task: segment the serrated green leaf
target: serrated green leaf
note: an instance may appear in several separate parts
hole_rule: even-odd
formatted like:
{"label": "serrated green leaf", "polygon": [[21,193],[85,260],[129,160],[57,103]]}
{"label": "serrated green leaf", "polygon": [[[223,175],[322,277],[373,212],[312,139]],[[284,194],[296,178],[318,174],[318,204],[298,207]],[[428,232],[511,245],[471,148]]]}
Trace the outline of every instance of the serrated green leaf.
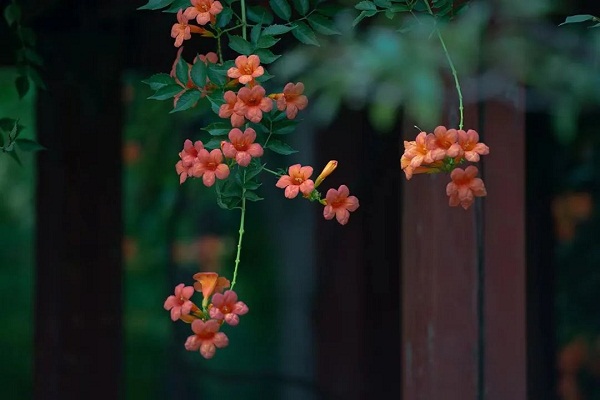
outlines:
{"label": "serrated green leaf", "polygon": [[222,136],[224,137],[219,137],[211,138],[208,142],[204,143],[204,147],[209,150],[220,148],[220,145],[223,140],[226,140],[226,137]]}
{"label": "serrated green leaf", "polygon": [[26,76],[20,76],[16,79],[15,83],[19,97],[21,100],[28,92],[30,87],[30,83],[28,77]]}
{"label": "serrated green leaf", "polygon": [[257,49],[254,54],[256,55],[260,58],[261,64],[269,64],[275,61],[282,56],[278,55],[275,55],[274,53],[267,49]]}
{"label": "serrated green leaf", "polygon": [[21,166],[22,166],[22,163],[19,156],[18,156],[17,152],[13,150],[14,151],[8,151],[7,149],[7,154],[12,158]]}
{"label": "serrated green leaf", "polygon": [[573,23],[577,23],[594,20],[595,16],[587,14],[582,14],[584,15],[578,15],[568,16],[564,22],[558,25],[561,26],[567,24]]}
{"label": "serrated green leaf", "polygon": [[169,112],[172,113],[183,111],[191,108],[199,101],[201,97],[201,93],[197,90],[189,90],[184,93],[180,96],[174,109]]}
{"label": "serrated green leaf", "polygon": [[307,0],[292,0],[294,7],[298,12],[300,15],[304,16],[308,13],[309,9],[309,1]]}
{"label": "serrated green leaf", "polygon": [[149,0],[147,4],[138,8],[138,10],[142,10],[146,9],[153,10],[161,9],[170,5],[174,0]]}
{"label": "serrated green leaf", "polygon": [[410,10],[410,8],[405,5],[394,5],[387,11],[390,11],[394,13],[409,12]]}
{"label": "serrated green leaf", "polygon": [[13,136],[15,128],[18,131],[24,128],[23,127],[23,126],[19,124],[17,119],[7,118],[1,118],[0,121],[0,131],[4,131],[8,134],[10,134],[12,138]]}
{"label": "serrated green leaf", "polygon": [[202,88],[206,85],[207,75],[207,65],[202,61],[198,59],[192,66],[190,74],[192,81],[197,87]]}
{"label": "serrated green leaf", "polygon": [[250,34],[251,42],[254,44],[256,44],[259,39],[261,34],[262,24],[256,24],[251,30]]}
{"label": "serrated green leaf", "polygon": [[273,36],[268,35],[264,35],[259,38],[257,42],[256,47],[260,49],[266,49],[271,47],[277,43],[280,39]]}
{"label": "serrated green leaf", "polygon": [[162,87],[155,92],[152,96],[148,97],[148,99],[163,100],[171,99],[176,95],[185,90],[184,88],[178,85],[168,85]]}
{"label": "serrated green leaf", "polygon": [[222,96],[224,94],[221,92],[219,93],[213,93],[214,98],[212,97],[207,97],[211,105],[211,108],[214,113],[218,115],[219,113],[220,106],[224,104],[225,102]]}
{"label": "serrated green leaf", "polygon": [[265,199],[259,196],[254,192],[250,191],[246,191],[244,196],[246,199],[247,200],[255,202],[258,201],[263,200]]}
{"label": "serrated green leaf", "polygon": [[28,139],[16,139],[16,143],[21,150],[25,152],[34,152],[44,150],[46,150],[46,148],[34,140]]}
{"label": "serrated green leaf", "polygon": [[287,33],[294,29],[294,27],[284,25],[280,25],[276,24],[277,25],[271,25],[266,27],[263,31],[263,35],[279,35]]}
{"label": "serrated green leaf", "polygon": [[249,55],[253,53],[254,49],[254,45],[241,37],[236,35],[229,35],[229,47],[233,50],[240,54]]}
{"label": "serrated green leaf", "polygon": [[369,1],[362,1],[357,4],[356,3],[355,9],[363,11],[375,11],[378,9],[377,8],[373,2]]}
{"label": "serrated green leaf", "polygon": [[187,7],[191,6],[191,4],[190,0],[175,0],[168,9],[167,9],[162,12],[171,13],[176,13],[181,9],[185,10]]}
{"label": "serrated green leaf", "polygon": [[264,165],[261,164],[257,162],[257,160],[253,158],[251,162],[248,167],[246,167],[245,173],[246,173],[245,177],[246,181],[250,181],[251,180],[263,171]]}
{"label": "serrated green leaf", "polygon": [[342,33],[333,27],[333,21],[323,16],[317,14],[313,14],[308,17],[308,21],[311,27],[317,32],[324,35],[338,35]]}
{"label": "serrated green leaf", "polygon": [[374,16],[376,13],[376,11],[362,11],[355,19],[353,22],[353,27],[354,27],[364,19],[364,18]]}
{"label": "serrated green leaf", "polygon": [[207,131],[210,135],[215,136],[219,136],[228,135],[232,128],[230,124],[223,122],[215,122],[202,129],[202,130]]}
{"label": "serrated green leaf", "polygon": [[[292,120],[287,119],[287,116],[284,120],[274,123],[273,128],[273,134],[282,135],[284,135],[292,133],[295,131],[298,124],[298,121]],[[285,113],[282,114],[285,116]]]}
{"label": "serrated green leaf", "polygon": [[219,86],[223,86],[227,81],[227,73],[228,69],[234,65],[233,61],[228,61],[223,64],[215,64],[209,63],[207,71],[207,75],[210,81],[215,84]]}
{"label": "serrated green leaf", "polygon": [[389,0],[374,0],[375,5],[381,8],[390,8],[392,5],[391,1]]}
{"label": "serrated green leaf", "polygon": [[246,176],[246,181],[244,185],[244,188],[248,190],[257,190],[261,185],[262,187],[262,183],[254,181],[249,181],[247,177]]}
{"label": "serrated green leaf", "polygon": [[256,77],[256,81],[260,83],[263,83],[273,78],[274,76],[268,73],[268,72],[265,68],[264,72],[265,73],[257,78]]}
{"label": "serrated green leaf", "polygon": [[274,13],[280,18],[284,20],[289,21],[291,14],[291,8],[289,4],[286,0],[269,0],[269,3]]}
{"label": "serrated green leaf", "polygon": [[222,11],[222,12],[217,15],[217,19],[216,26],[220,28],[224,28],[225,27],[231,22],[233,15],[233,10],[229,7],[225,7]]}
{"label": "serrated green leaf", "polygon": [[388,19],[392,20],[394,18],[395,14],[395,13],[388,9],[388,10],[385,11],[385,15]]}
{"label": "serrated green leaf", "polygon": [[8,25],[11,26],[16,22],[20,20],[21,18],[21,11],[19,6],[15,3],[11,3],[5,8],[4,13],[4,17]]}
{"label": "serrated green leaf", "polygon": [[319,46],[319,43],[313,31],[306,23],[302,22],[296,22],[292,25],[296,28],[292,31],[292,35],[302,43],[312,45]]}
{"label": "serrated green leaf", "polygon": [[279,154],[286,155],[292,154],[297,152],[297,151],[287,144],[279,140],[275,139],[271,139],[267,145],[267,148]]}
{"label": "serrated green leaf", "polygon": [[181,82],[183,86],[186,86],[188,82],[189,78],[189,66],[187,62],[182,58],[184,57],[180,57],[176,65],[176,75],[177,79]]}
{"label": "serrated green leaf", "polygon": [[176,84],[174,79],[169,75],[165,73],[159,73],[152,76],[141,82],[148,85],[149,85],[151,89],[156,91],[163,87]]}
{"label": "serrated green leaf", "polygon": [[274,19],[273,15],[271,11],[261,6],[255,6],[247,8],[247,16],[249,20],[256,23],[260,23],[264,25],[269,25],[273,23]]}

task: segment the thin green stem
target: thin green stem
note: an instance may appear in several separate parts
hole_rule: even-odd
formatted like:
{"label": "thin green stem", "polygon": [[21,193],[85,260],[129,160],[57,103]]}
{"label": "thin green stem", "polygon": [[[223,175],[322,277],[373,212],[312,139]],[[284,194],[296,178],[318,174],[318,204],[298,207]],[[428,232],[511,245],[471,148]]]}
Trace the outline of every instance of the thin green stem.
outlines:
{"label": "thin green stem", "polygon": [[224,63],[222,53],[221,39],[221,35],[219,34],[217,37],[217,52],[219,59],[220,64],[222,64]]}
{"label": "thin green stem", "polygon": [[241,4],[242,24],[242,35],[243,39],[247,40],[247,34],[246,30],[247,26],[246,13],[246,7],[245,0],[241,0]]}
{"label": "thin green stem", "polygon": [[263,146],[265,148],[266,148],[271,136],[272,136],[273,131],[272,128],[273,124],[272,120],[269,120],[269,134]]}
{"label": "thin green stem", "polygon": [[246,171],[244,169],[242,181],[243,182],[242,189],[242,195],[241,214],[239,230],[239,236],[238,240],[237,251],[233,276],[231,284],[231,289],[232,291],[236,283],[238,268],[240,261],[240,257],[244,232],[245,219],[246,205],[246,200],[245,195],[246,189],[244,188],[245,184]]}
{"label": "thin green stem", "polygon": [[263,167],[263,170],[272,174],[279,177],[280,176],[282,175],[278,173],[267,168]]}
{"label": "thin green stem", "polygon": [[[464,121],[464,117],[463,110],[464,112],[463,102],[463,98],[460,83],[459,85],[458,75],[455,67],[440,31],[436,25],[435,29],[438,37],[443,49],[454,79],[455,85],[457,92],[459,100],[459,112],[460,116],[459,123],[459,130],[462,130]],[[426,5],[428,10],[431,15],[435,18],[435,16],[429,4],[428,0],[423,0]]]}

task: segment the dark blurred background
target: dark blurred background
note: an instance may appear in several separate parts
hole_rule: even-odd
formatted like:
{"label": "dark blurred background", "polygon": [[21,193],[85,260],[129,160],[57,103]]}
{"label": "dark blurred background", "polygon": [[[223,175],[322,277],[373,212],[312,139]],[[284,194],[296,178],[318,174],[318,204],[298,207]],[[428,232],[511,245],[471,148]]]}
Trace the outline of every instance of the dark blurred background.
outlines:
{"label": "dark blurred background", "polygon": [[[174,286],[201,270],[231,275],[239,215],[218,209],[211,191],[193,180],[180,187],[174,166],[184,139],[199,139],[208,114],[200,109],[170,115],[171,104],[146,99],[153,93],[140,81],[156,72],[168,72],[177,52],[169,36],[174,14],[135,10],[143,1],[21,1],[23,20],[37,34],[36,48],[44,62],[40,72],[47,90],[34,89],[20,100],[15,89],[17,40],[4,23],[0,24],[0,117],[20,118],[26,137],[37,138],[48,150],[35,155],[22,154],[23,167],[0,153],[0,354],[0,398],[12,399],[81,396],[136,399],[200,398],[205,399],[341,399],[400,398],[402,373],[402,289],[412,282],[402,282],[403,192],[411,190],[398,166],[403,140],[416,134],[413,124],[429,131],[442,122],[456,125],[455,100],[443,55],[428,26],[414,16],[368,19],[353,29],[354,3],[342,1],[334,20],[342,35],[320,38],[321,47],[306,47],[287,37],[275,48],[285,56],[268,71],[277,76],[272,87],[294,80],[306,83],[310,103],[291,145],[302,151],[287,158],[267,156],[269,165],[311,164],[318,170],[331,158],[340,161],[338,169],[325,183],[331,188],[346,183],[362,202],[346,228],[322,219],[319,206],[286,200],[271,184],[260,189],[268,200],[250,205],[237,290],[251,309],[238,327],[227,331],[231,343],[209,362],[182,348],[190,326],[172,323],[161,305]],[[597,119],[600,102],[600,29],[581,24],[557,27],[569,14],[600,14],[597,2],[546,0],[473,1],[455,20],[441,27],[460,75],[468,112],[489,101],[511,102],[516,93],[524,93],[525,102],[513,111],[525,119],[524,131],[506,133],[523,137],[525,170],[512,170],[510,158],[505,160],[505,172],[525,179],[524,215],[527,330],[527,385],[530,399],[600,400],[600,251],[595,241],[600,231],[599,208],[600,138]],[[183,55],[213,50],[209,39],[191,40]],[[445,204],[444,190],[433,192]]]}

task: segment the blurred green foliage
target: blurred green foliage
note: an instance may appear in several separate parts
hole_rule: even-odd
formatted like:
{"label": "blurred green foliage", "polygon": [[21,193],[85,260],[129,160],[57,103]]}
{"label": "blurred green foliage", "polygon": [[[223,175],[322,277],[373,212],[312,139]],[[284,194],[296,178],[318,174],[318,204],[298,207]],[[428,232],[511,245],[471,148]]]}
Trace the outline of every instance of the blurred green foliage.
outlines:
{"label": "blurred green foliage", "polygon": [[[33,154],[21,154],[22,167],[9,157],[4,156],[0,157],[0,325],[0,351],[2,358],[0,365],[0,398],[11,399],[24,399],[32,396],[33,340],[34,324],[33,309],[35,214],[35,167]],[[17,73],[16,69],[3,67],[0,71],[0,116],[10,116],[19,118],[20,123],[25,126],[21,137],[35,139],[35,95],[32,90],[20,101],[14,83]]]}

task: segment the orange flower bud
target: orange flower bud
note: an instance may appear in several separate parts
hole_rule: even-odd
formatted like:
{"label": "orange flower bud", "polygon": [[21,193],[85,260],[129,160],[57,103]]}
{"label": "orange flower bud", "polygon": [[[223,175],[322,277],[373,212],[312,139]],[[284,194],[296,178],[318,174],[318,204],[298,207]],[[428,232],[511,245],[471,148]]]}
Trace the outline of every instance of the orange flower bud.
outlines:
{"label": "orange flower bud", "polygon": [[329,176],[337,167],[338,163],[336,160],[332,160],[328,162],[328,163],[320,174],[317,178],[315,182],[315,188],[319,186],[325,178]]}

